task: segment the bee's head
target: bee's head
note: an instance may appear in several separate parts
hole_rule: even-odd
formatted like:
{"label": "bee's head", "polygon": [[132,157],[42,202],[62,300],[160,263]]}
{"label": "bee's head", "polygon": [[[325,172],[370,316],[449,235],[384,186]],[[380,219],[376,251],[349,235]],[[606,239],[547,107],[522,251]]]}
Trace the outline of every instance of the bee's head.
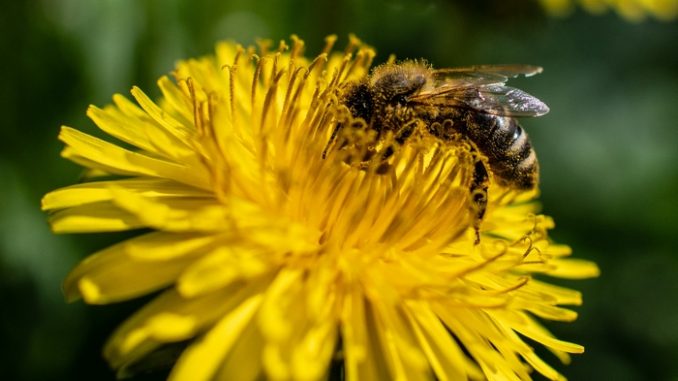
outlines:
{"label": "bee's head", "polygon": [[370,84],[375,94],[390,104],[405,104],[408,96],[414,94],[423,87],[427,80],[429,70],[426,65],[411,61],[398,64],[387,64],[377,67],[372,74]]}

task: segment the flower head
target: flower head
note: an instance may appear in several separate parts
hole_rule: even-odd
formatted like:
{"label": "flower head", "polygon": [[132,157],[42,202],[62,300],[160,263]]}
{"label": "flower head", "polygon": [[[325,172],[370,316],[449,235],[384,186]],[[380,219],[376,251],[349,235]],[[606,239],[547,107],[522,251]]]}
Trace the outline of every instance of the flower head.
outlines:
{"label": "flower head", "polygon": [[573,278],[596,276],[597,269],[593,263],[566,258],[571,249],[551,242],[546,235],[554,221],[536,213],[535,192],[517,192],[491,183],[489,205],[482,224],[480,244],[474,244],[473,214],[468,187],[473,168],[467,146],[423,135],[409,140],[392,156],[385,170],[377,159],[353,166],[350,158],[363,156],[361,140],[371,138],[363,129],[342,129],[355,144],[323,154],[336,123],[358,123],[337,100],[344,86],[367,75],[374,53],[353,37],[343,53],[332,53],[333,37],[328,38],[325,50],[313,60],[303,56],[304,43],[294,36],[290,48],[282,41],[276,50],[248,48],[232,43],[218,43],[215,56],[179,62],[173,80],[160,78],[161,98],[155,103],[137,87],[132,90],[134,102],[118,94],[107,108],[90,107],[88,115],[100,129],[125,144],[104,141],[68,127],[62,127],[63,156],[89,169],[91,181],[50,192],[42,201],[54,232],[99,232],[144,229],[142,234],[93,254],[73,270],[63,285],[67,298],[94,304],[112,303],[159,291],[156,297],[121,326],[105,346],[104,355],[114,368],[126,370],[169,343],[188,343],[169,376],[172,380],[324,379],[332,367],[342,367],[347,380],[396,379],[400,380],[529,379],[533,369],[551,379],[563,378],[536,355],[524,338],[543,344],[564,362],[583,347],[556,339],[538,323],[537,318],[574,321],[576,313],[562,306],[581,304],[580,293],[546,283],[540,275]]}

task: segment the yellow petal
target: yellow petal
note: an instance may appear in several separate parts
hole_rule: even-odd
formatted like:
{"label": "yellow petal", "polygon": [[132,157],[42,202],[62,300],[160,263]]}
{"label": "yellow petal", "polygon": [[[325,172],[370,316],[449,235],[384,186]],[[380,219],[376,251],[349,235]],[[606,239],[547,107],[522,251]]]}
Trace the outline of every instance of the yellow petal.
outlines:
{"label": "yellow petal", "polygon": [[409,304],[406,310],[407,316],[417,337],[419,343],[433,369],[436,376],[439,380],[444,381],[465,380],[469,378],[481,378],[480,370],[465,356],[446,329],[441,323],[439,318],[432,313],[429,306],[421,302],[414,302]]}
{"label": "yellow petal", "polygon": [[382,352],[378,345],[373,318],[368,318],[363,297],[356,289],[349,290],[345,298],[342,313],[342,337],[345,354],[346,380],[351,381],[382,380],[392,379],[388,372]]}
{"label": "yellow petal", "polygon": [[182,233],[154,232],[129,240],[123,242],[125,253],[129,256],[131,260],[146,261],[160,261],[169,260],[194,253],[199,252],[207,254],[215,247],[229,242],[230,238],[228,235],[223,235],[192,233]]}
{"label": "yellow petal", "polygon": [[586,260],[578,259],[567,259],[565,260],[555,260],[548,262],[552,269],[546,272],[546,274],[556,277],[571,279],[586,279],[600,276],[600,271],[598,267],[595,263]]}
{"label": "yellow petal", "polygon": [[523,358],[531,365],[540,373],[550,380],[559,381],[566,381],[566,378],[557,372],[557,371],[547,364],[533,352],[529,352],[526,354],[522,354]]}
{"label": "yellow petal", "polygon": [[322,379],[328,372],[330,361],[334,352],[337,338],[337,322],[329,317],[325,321],[319,322],[305,333],[300,340],[293,342],[291,361],[291,373],[293,379],[301,381],[317,381]]}
{"label": "yellow petal", "polygon": [[239,337],[242,332],[248,324],[252,324],[251,320],[257,310],[261,301],[261,295],[251,297],[225,316],[199,341],[190,346],[181,356],[169,377],[170,381],[193,381],[210,380],[221,364],[222,359],[226,356]]}
{"label": "yellow petal", "polygon": [[551,320],[558,321],[570,322],[576,320],[578,314],[574,311],[564,308],[554,306],[539,304],[534,303],[534,304],[525,303],[524,305],[516,304],[515,307],[518,308],[522,307],[524,309],[531,312],[537,316],[542,318]]}
{"label": "yellow petal", "polygon": [[204,198],[213,199],[214,195],[203,190],[192,187],[179,183],[163,179],[147,178],[135,178],[110,181],[101,181],[78,184],[56,190],[49,193],[42,198],[42,210],[51,210],[72,207],[97,202],[113,200],[113,194],[110,189],[116,186],[145,197],[155,198],[166,197],[181,197]]}
{"label": "yellow petal", "polygon": [[[291,274],[285,274],[277,279],[278,292],[283,287],[288,287],[282,295],[267,292],[267,309],[262,308],[259,319],[260,324],[270,324],[261,328],[268,340],[264,349],[262,361],[267,377],[272,380],[290,379],[308,381],[318,380],[327,374],[337,338],[338,309],[333,280],[337,272],[329,271],[321,271],[308,273],[304,278],[298,279]],[[278,327],[271,327],[269,320],[261,318],[271,313],[282,322],[284,332],[273,331]],[[324,294],[323,304],[317,299]]]}
{"label": "yellow petal", "polygon": [[[156,348],[167,342],[184,340],[194,336],[228,314],[249,298],[260,293],[260,291],[270,280],[266,278],[261,278],[246,284],[223,289],[195,298],[184,298],[174,290],[166,291],[136,313],[117,329],[107,343],[104,349],[104,355],[111,365],[116,368],[136,361]],[[166,326],[157,323],[170,320],[173,324]]]}
{"label": "yellow petal", "polygon": [[488,379],[500,379],[521,380],[530,379],[528,367],[518,360],[516,353],[531,351],[530,347],[518,339],[511,339],[491,317],[480,310],[475,310],[462,308],[450,309],[440,305],[434,305],[434,310],[448,328],[467,350],[472,358],[476,361]]}
{"label": "yellow petal", "polygon": [[229,244],[225,247],[218,248],[190,265],[178,280],[177,288],[181,294],[187,297],[193,297],[228,285],[238,280],[247,280],[273,270],[273,265],[267,257],[268,253],[260,249],[239,245],[235,243]]}
{"label": "yellow petal", "polygon": [[107,248],[89,257],[72,270],[64,282],[64,292],[68,300],[74,300],[81,295],[87,303],[98,304],[104,304],[132,298],[152,292],[172,284],[194,259],[189,253],[200,254],[199,248],[183,245],[181,255],[177,255],[175,248],[175,255],[168,259],[151,261],[135,259],[127,254],[130,247],[135,247],[139,242],[143,244],[154,241],[154,236],[143,236]]}
{"label": "yellow petal", "polygon": [[175,83],[166,76],[162,76],[157,82],[159,88],[161,89],[164,99],[171,108],[176,114],[175,118],[179,119],[180,118],[185,122],[181,124],[188,124],[193,123],[194,116],[192,112],[193,106],[190,99],[184,95]]}
{"label": "yellow petal", "polygon": [[254,381],[263,379],[262,361],[264,342],[255,324],[249,324],[224,360],[213,380],[226,381],[236,380],[241,381]]}
{"label": "yellow petal", "polygon": [[303,313],[303,311],[295,311],[289,308],[290,304],[295,304],[299,302],[298,298],[302,289],[301,278],[304,272],[294,269],[282,269],[268,289],[261,308],[261,312],[258,316],[258,323],[264,337],[273,342],[280,342],[285,340],[290,337],[294,328],[292,319],[286,318],[286,314],[291,313]]}
{"label": "yellow petal", "polygon": [[98,202],[80,206],[74,207],[57,211],[49,217],[49,221],[52,231],[56,233],[75,233],[123,231],[140,228],[145,225],[140,219],[108,202]]}
{"label": "yellow petal", "polygon": [[122,209],[135,216],[147,226],[166,231],[182,232],[191,231],[214,232],[232,229],[233,223],[229,216],[229,212],[224,206],[213,199],[155,199],[147,198],[129,191],[124,188],[117,186],[111,189],[116,204]]}
{"label": "yellow petal", "polygon": [[431,375],[426,358],[420,350],[410,328],[404,320],[403,322],[401,313],[393,308],[377,301],[372,301],[374,318],[376,326],[375,327],[386,362],[393,379],[398,380],[419,380],[430,379]]}
{"label": "yellow petal", "polygon": [[186,157],[191,151],[186,143],[170,135],[161,127],[156,124],[148,115],[135,113],[132,115],[125,114],[118,109],[110,106],[102,109],[91,105],[86,114],[97,124],[97,126],[101,129],[112,136],[148,152],[172,158]]}
{"label": "yellow petal", "polygon": [[270,344],[264,346],[262,353],[262,364],[268,380],[275,381],[285,381],[290,379],[290,373],[289,364],[286,358],[288,353],[283,353],[281,346]]}
{"label": "yellow petal", "polygon": [[554,304],[563,305],[581,305],[582,301],[582,296],[580,292],[566,288],[539,281],[532,278],[527,287],[521,290],[527,293],[531,293],[536,299],[533,301],[553,301]]}
{"label": "yellow petal", "polygon": [[170,140],[173,142],[185,142],[193,136],[194,132],[187,126],[181,124],[155,104],[141,89],[135,86],[131,92],[134,97],[140,105],[156,123],[160,124],[174,139]]}
{"label": "yellow petal", "polygon": [[209,190],[209,181],[207,176],[201,168],[187,168],[181,165],[162,160],[124,149],[118,146],[83,133],[77,130],[63,126],[59,137],[67,146],[62,153],[63,156],[79,163],[114,174],[138,176],[142,175],[172,179],[187,184]]}
{"label": "yellow petal", "polygon": [[580,345],[556,339],[549,332],[527,315],[523,313],[503,311],[502,315],[508,318],[505,320],[511,327],[511,328],[525,336],[542,344],[552,349],[568,353],[584,353],[584,347]]}

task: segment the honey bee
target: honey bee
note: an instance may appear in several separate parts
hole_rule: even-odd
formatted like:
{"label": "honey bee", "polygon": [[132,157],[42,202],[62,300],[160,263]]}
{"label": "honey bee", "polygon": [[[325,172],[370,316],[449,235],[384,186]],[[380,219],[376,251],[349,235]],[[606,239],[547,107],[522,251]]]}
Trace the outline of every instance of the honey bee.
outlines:
{"label": "honey bee", "polygon": [[[487,162],[496,182],[507,187],[524,190],[534,188],[538,182],[538,161],[529,139],[516,118],[542,116],[550,110],[543,102],[522,90],[504,85],[509,78],[523,75],[528,77],[542,72],[542,67],[526,65],[485,65],[460,68],[434,69],[423,63],[411,61],[395,64],[386,64],[376,68],[363,80],[347,85],[340,100],[349,110],[353,117],[364,120],[366,127],[376,132],[377,139],[391,131],[396,142],[402,144],[415,132],[428,134],[445,141],[451,141],[460,136],[469,143],[474,160],[474,170],[469,189],[475,209],[476,244],[480,240],[479,229],[486,210],[489,181]],[[337,124],[323,155],[336,139],[343,124]],[[384,160],[394,154],[394,148],[389,146],[383,155]]]}

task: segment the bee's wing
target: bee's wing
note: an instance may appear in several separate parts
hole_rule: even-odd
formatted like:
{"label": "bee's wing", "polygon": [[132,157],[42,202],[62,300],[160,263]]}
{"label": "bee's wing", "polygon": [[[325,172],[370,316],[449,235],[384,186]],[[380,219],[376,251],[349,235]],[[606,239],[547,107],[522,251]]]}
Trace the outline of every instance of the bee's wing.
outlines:
{"label": "bee's wing", "polygon": [[517,64],[515,65],[482,65],[454,68],[447,68],[434,70],[433,76],[440,85],[446,84],[459,86],[465,84],[476,86],[487,84],[504,84],[508,79],[522,75],[529,77],[541,73],[544,69],[538,66]]}
{"label": "bee's wing", "polygon": [[550,110],[542,101],[521,90],[503,85],[509,78],[521,75],[531,76],[541,72],[541,67],[525,65],[486,65],[463,68],[442,69],[434,71],[434,80],[431,86],[425,87],[419,92],[409,97],[408,101],[417,104],[434,105],[438,107],[449,107],[468,108],[496,115],[517,117],[538,116],[545,114]]}
{"label": "bee's wing", "polygon": [[549,112],[548,106],[535,97],[519,89],[501,85],[486,85],[486,86],[451,89],[435,88],[430,91],[425,91],[415,95],[408,100],[417,103],[445,107],[470,108],[479,111],[501,116],[522,117],[534,117],[543,115]]}

